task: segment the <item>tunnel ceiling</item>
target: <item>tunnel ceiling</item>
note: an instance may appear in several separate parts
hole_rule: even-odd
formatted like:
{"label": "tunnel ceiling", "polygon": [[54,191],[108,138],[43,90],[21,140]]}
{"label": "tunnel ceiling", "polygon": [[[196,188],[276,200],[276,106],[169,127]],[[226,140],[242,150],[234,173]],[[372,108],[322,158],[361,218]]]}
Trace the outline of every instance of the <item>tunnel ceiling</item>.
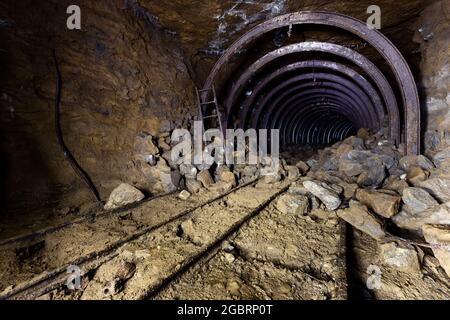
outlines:
{"label": "tunnel ceiling", "polygon": [[[366,20],[368,16],[366,12],[367,7],[373,4],[379,5],[382,9],[382,32],[398,47],[412,67],[415,73],[418,68],[418,62],[420,58],[417,53],[419,46],[411,41],[416,25],[416,19],[422,10],[435,1],[413,0],[380,0],[376,1],[368,0],[305,0],[301,1],[291,0],[258,1],[254,0],[238,1],[219,0],[203,1],[189,1],[181,0],[165,1],[137,0],[138,4],[148,11],[161,27],[174,34],[179,38],[191,60],[196,72],[199,83],[203,81],[210,68],[227,47],[243,34],[259,23],[266,20],[285,13],[308,10],[323,10],[343,13],[362,20]],[[340,41],[339,37],[333,39],[332,35],[325,35],[329,40]]]}

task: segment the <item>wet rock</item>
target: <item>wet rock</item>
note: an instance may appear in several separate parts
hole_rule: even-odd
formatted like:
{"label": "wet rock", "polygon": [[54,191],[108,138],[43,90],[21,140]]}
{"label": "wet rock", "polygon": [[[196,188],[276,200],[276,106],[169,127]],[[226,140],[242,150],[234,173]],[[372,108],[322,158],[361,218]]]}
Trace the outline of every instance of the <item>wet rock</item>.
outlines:
{"label": "wet rock", "polygon": [[179,194],[178,197],[182,200],[187,200],[191,195],[191,193],[186,190],[182,190]]}
{"label": "wet rock", "polygon": [[393,242],[388,242],[380,245],[381,257],[384,263],[401,271],[406,272],[416,273],[420,272],[420,265],[418,255],[414,247],[406,244]]}
{"label": "wet rock", "polygon": [[441,202],[445,202],[450,201],[450,179],[446,179],[434,178],[433,179],[429,179],[419,183],[418,186],[424,189],[430,193],[434,198]]}
{"label": "wet rock", "polygon": [[417,166],[425,170],[429,170],[434,167],[433,163],[427,158],[425,156],[421,155],[409,155],[402,157],[399,162],[399,166],[405,170],[405,171],[409,169],[410,166]]}
{"label": "wet rock", "polygon": [[390,218],[398,213],[400,204],[401,197],[392,191],[386,190],[374,190],[358,189],[356,192],[356,198],[363,204],[367,206],[375,212],[381,216],[386,218]]}
{"label": "wet rock", "polygon": [[140,201],[145,198],[144,194],[136,188],[126,183],[122,183],[112,191],[106,204],[104,207],[107,211],[108,210],[114,209],[122,206]]}
{"label": "wet rock", "polygon": [[410,167],[407,171],[407,173],[406,180],[411,184],[415,186],[419,184],[420,182],[425,181],[428,177],[428,173],[426,172],[421,168],[417,166],[410,166]]}
{"label": "wet rock", "polygon": [[302,175],[304,175],[309,171],[310,167],[303,161],[298,161],[295,165],[299,170]]}
{"label": "wet rock", "polygon": [[200,171],[197,175],[197,180],[202,183],[203,186],[207,188],[209,188],[214,182],[209,171],[207,170],[202,170],[204,171]]}
{"label": "wet rock", "polygon": [[324,182],[316,181],[306,181],[302,183],[306,189],[322,201],[326,207],[330,210],[334,210],[338,208],[341,204],[341,200],[338,193],[331,187]]}
{"label": "wet rock", "polygon": [[201,182],[198,181],[193,179],[186,179],[185,184],[188,191],[193,194],[197,193],[201,190],[202,186]]}
{"label": "wet rock", "polygon": [[442,163],[450,158],[450,147],[447,148],[441,151],[434,155],[432,159],[433,159],[434,164],[439,167]]}
{"label": "wet rock", "polygon": [[392,221],[399,227],[408,230],[413,231],[420,234],[422,226],[426,224],[441,224],[450,225],[450,201],[449,203],[445,203],[418,213],[410,213],[403,210],[398,214],[392,217]]}
{"label": "wet rock", "polygon": [[377,217],[369,212],[366,206],[356,201],[352,200],[348,209],[341,209],[337,211],[337,215],[342,219],[357,229],[367,234],[373,238],[378,240],[385,237],[385,233],[383,229],[383,225],[381,220]]}
{"label": "wet rock", "polygon": [[308,212],[309,205],[309,201],[308,197],[301,195],[287,193],[280,196],[275,204],[276,209],[280,211],[285,214],[291,214],[302,215]]}
{"label": "wet rock", "polygon": [[422,229],[422,231],[426,241],[431,244],[437,246],[432,248],[432,250],[436,258],[438,259],[441,266],[445,271],[450,278],[450,226],[425,225]]}
{"label": "wet rock", "polygon": [[408,187],[403,190],[403,194],[402,199],[406,206],[408,212],[413,213],[418,213],[439,205],[437,201],[425,190],[421,188],[413,187]]}
{"label": "wet rock", "polygon": [[295,180],[300,176],[300,172],[299,168],[295,166],[289,166],[291,165],[285,167],[285,168],[287,175],[288,180],[294,181]]}

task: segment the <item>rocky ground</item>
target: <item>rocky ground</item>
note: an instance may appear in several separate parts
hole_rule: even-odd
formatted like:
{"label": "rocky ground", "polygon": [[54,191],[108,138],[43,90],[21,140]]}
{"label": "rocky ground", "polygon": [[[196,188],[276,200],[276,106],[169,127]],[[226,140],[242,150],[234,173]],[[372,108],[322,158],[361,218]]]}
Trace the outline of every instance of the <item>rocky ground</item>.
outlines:
{"label": "rocky ground", "polygon": [[[307,147],[293,147],[283,152],[280,168],[275,172],[268,171],[270,160],[265,158],[261,165],[211,166],[176,165],[161,155],[163,140],[155,141],[151,136],[142,139],[137,148],[153,189],[151,193],[175,192],[145,203],[150,191],[139,184],[121,183],[114,189],[100,213],[139,203],[134,207],[112,214],[100,215],[30,241],[2,247],[0,283],[3,293],[13,290],[20,284],[62,267],[79,257],[95,253],[126,239],[115,251],[113,256],[84,273],[82,289],[74,292],[63,288],[56,288],[39,297],[43,299],[353,299],[448,299],[450,295],[450,174],[449,149],[434,154],[429,158],[422,156],[402,156],[402,146],[396,147],[379,134],[371,134],[362,128],[357,135],[317,151]],[[174,218],[191,207],[193,212],[180,220]]]}

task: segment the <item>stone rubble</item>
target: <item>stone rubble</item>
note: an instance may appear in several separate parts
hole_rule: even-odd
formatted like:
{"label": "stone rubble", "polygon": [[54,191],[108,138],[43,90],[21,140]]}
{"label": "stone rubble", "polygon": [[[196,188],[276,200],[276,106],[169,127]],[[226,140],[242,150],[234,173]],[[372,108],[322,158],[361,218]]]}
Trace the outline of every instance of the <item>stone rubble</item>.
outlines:
{"label": "stone rubble", "polygon": [[[431,244],[448,244],[450,218],[450,148],[435,153],[431,160],[424,155],[412,156],[402,156],[403,146],[397,147],[382,137],[382,133],[372,134],[366,129],[358,131],[358,135],[317,151],[308,146],[287,148],[283,153],[277,170],[273,170],[270,156],[265,157],[256,165],[237,164],[228,166],[223,164],[201,165],[178,164],[171,159],[171,149],[174,145],[170,140],[170,132],[164,132],[155,138],[144,132],[136,138],[134,159],[148,182],[143,189],[151,193],[180,191],[179,198],[185,200],[200,192],[208,191],[222,194],[241,184],[261,178],[256,187],[261,184],[275,184],[283,180],[291,181],[288,191],[277,198],[275,208],[282,214],[310,217],[315,221],[331,221],[339,217],[360,231],[367,234],[378,241],[380,257],[385,264],[404,272],[420,272],[421,264],[416,248],[407,244],[408,238],[404,242],[386,241],[390,236],[384,229],[386,225],[393,225]],[[122,184],[112,192],[105,208],[113,208],[144,199],[143,193],[129,185]],[[434,254],[446,272],[450,272],[449,252],[441,248],[433,248]],[[188,220],[181,226],[185,235],[189,236],[193,227],[192,221]],[[405,237],[408,233],[400,233],[398,237]]]}

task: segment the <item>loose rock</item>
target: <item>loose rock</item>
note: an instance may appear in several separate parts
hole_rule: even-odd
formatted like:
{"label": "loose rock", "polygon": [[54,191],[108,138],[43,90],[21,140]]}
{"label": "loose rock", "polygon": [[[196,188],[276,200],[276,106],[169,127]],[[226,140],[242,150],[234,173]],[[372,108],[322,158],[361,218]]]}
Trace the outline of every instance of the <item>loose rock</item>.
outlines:
{"label": "loose rock", "polygon": [[207,170],[202,170],[204,171],[200,171],[197,175],[197,180],[202,183],[203,186],[207,188],[211,186],[214,182],[209,171]]}
{"label": "loose rock", "polygon": [[409,272],[416,273],[420,272],[420,265],[418,256],[416,251],[414,247],[406,244],[402,244],[394,242],[388,242],[380,245],[381,253],[382,260],[388,265],[397,269],[404,272]]}
{"label": "loose rock", "polygon": [[387,190],[374,190],[358,189],[356,192],[356,198],[363,204],[369,207],[376,213],[385,218],[390,218],[398,213],[401,197],[394,192]]}
{"label": "loose rock", "polygon": [[450,179],[446,179],[434,178],[419,183],[418,186],[426,190],[434,197],[439,201],[441,202],[445,202],[450,201]]}
{"label": "loose rock", "polygon": [[275,205],[276,208],[283,213],[288,214],[295,214],[302,215],[308,212],[309,205],[309,201],[308,197],[301,195],[287,193],[280,196],[277,201]]}
{"label": "loose rock", "polygon": [[141,191],[130,185],[125,183],[122,183],[112,191],[106,204],[104,207],[107,211],[108,210],[114,209],[122,206],[140,201],[145,198],[144,194]]}
{"label": "loose rock", "polygon": [[447,148],[439,152],[433,156],[433,161],[435,165],[439,167],[445,161],[450,158],[450,147]]}
{"label": "loose rock", "polygon": [[403,194],[402,199],[406,206],[408,211],[411,213],[417,213],[422,212],[428,209],[439,205],[437,201],[425,190],[421,188],[412,187],[408,187],[403,190]]}
{"label": "loose rock", "polygon": [[448,202],[421,212],[413,214],[405,211],[405,209],[398,214],[393,217],[392,216],[392,220],[398,227],[412,231],[414,231],[420,234],[422,226],[426,224],[437,224],[450,225],[450,202]]}
{"label": "loose rock", "polygon": [[429,243],[433,245],[437,245],[442,247],[437,247],[431,248],[435,256],[439,261],[441,266],[445,271],[450,278],[450,226],[443,226],[425,225],[422,229],[425,240]]}
{"label": "loose rock", "polygon": [[341,209],[337,211],[337,216],[344,220],[359,230],[367,234],[373,238],[378,240],[384,238],[385,234],[381,220],[374,215],[369,212],[366,206],[356,201],[352,200],[350,203],[350,207],[346,209]]}
{"label": "loose rock", "polygon": [[341,202],[339,195],[333,188],[329,186],[325,183],[318,181],[306,181],[302,183],[306,189],[322,201],[329,210],[336,210],[340,206]]}
{"label": "loose rock", "polygon": [[198,181],[193,179],[186,179],[185,183],[188,191],[193,194],[197,193],[201,190],[202,186],[201,182]]}
{"label": "loose rock", "polygon": [[182,190],[179,194],[178,197],[182,200],[187,200],[191,195],[191,193],[186,190]]}
{"label": "loose rock", "polygon": [[427,158],[425,156],[421,155],[409,155],[401,158],[399,162],[400,167],[404,169],[405,171],[409,169],[409,167],[413,165],[421,168],[425,170],[429,170],[434,167],[433,163]]}

